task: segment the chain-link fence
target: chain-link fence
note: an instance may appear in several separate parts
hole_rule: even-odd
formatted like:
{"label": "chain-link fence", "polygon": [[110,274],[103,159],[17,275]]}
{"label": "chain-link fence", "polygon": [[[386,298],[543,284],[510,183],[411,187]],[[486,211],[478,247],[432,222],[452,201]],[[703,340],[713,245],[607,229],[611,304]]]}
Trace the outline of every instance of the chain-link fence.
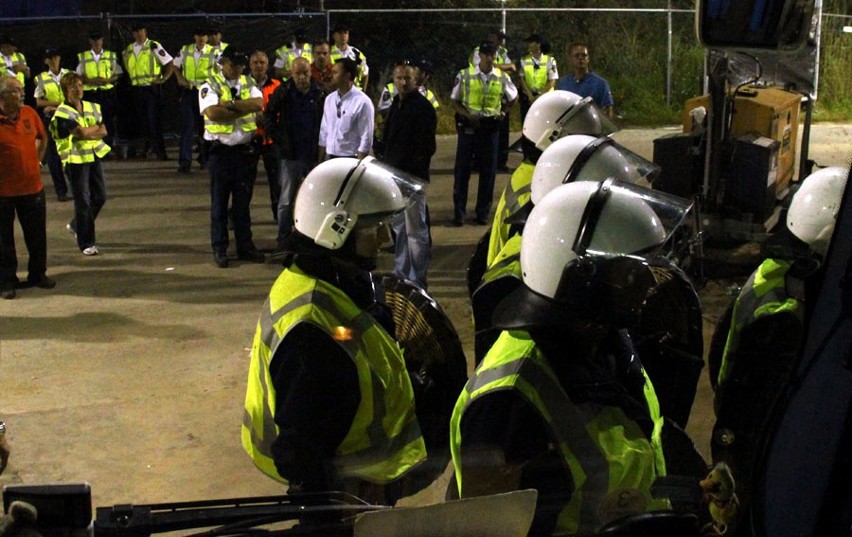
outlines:
{"label": "chain-link fence", "polygon": [[[246,51],[260,49],[272,54],[277,47],[290,41],[295,30],[302,30],[310,38],[325,37],[330,28],[343,23],[351,28],[350,43],[365,52],[370,70],[369,94],[376,99],[389,79],[393,64],[399,58],[426,59],[435,67],[429,87],[446,106],[456,72],[467,64],[472,49],[491,31],[505,28],[510,57],[517,62],[526,51],[523,39],[534,31],[547,39],[562,76],[568,74],[567,49],[570,42],[581,41],[589,46],[592,69],[610,81],[618,113],[626,124],[660,123],[677,118],[683,101],[702,92],[704,50],[695,39],[693,2],[672,3],[690,5],[690,9],[624,8],[601,9],[583,8],[441,9],[331,10],[320,13],[181,15],[144,15],[151,38],[160,41],[173,56],[182,45],[192,42],[192,30],[200,24],[213,22],[222,28],[225,41]],[[34,73],[42,71],[41,51],[48,46],[58,47],[63,55],[63,67],[76,68],[76,53],[87,47],[86,35],[96,28],[105,34],[107,48],[119,52],[131,42],[130,16],[103,14],[99,17],[57,18],[2,20],[2,32],[14,36]],[[842,76],[821,77],[829,85],[820,99],[848,100],[852,94],[849,60],[850,35],[841,33],[844,16],[823,15],[823,61]],[[163,87],[165,131],[177,131],[177,85],[170,82]],[[449,105],[440,115],[440,131],[451,132],[453,123]],[[28,87],[28,98],[32,99],[32,89]]]}

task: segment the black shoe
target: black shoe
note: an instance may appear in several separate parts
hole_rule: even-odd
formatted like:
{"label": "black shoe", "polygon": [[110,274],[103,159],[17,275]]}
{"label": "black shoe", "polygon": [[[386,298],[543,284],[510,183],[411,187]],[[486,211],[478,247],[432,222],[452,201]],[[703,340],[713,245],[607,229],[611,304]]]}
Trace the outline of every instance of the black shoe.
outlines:
{"label": "black shoe", "polygon": [[512,169],[507,166],[504,165],[497,168],[497,172],[500,173],[511,173],[512,171]]}
{"label": "black shoe", "polygon": [[476,218],[475,220],[475,224],[480,226],[489,224],[488,220],[485,218]]}
{"label": "black shoe", "polygon": [[237,256],[239,260],[243,260],[248,261],[255,263],[265,263],[266,259],[265,254],[256,249],[246,250],[247,251],[238,252]]}
{"label": "black shoe", "polygon": [[3,299],[10,300],[16,297],[15,282],[8,282],[3,284],[2,289],[0,289],[0,295]]}
{"label": "black shoe", "polygon": [[465,223],[461,220],[453,219],[445,224],[446,227],[462,227]]}
{"label": "black shoe", "polygon": [[41,279],[37,280],[33,280],[29,281],[29,284],[34,287],[45,289],[51,289],[55,288],[56,284],[55,280],[44,275]]}
{"label": "black shoe", "polygon": [[177,169],[178,174],[179,173],[186,174],[191,174],[190,165],[180,165]]}
{"label": "black shoe", "polygon": [[220,268],[228,268],[229,262],[226,252],[214,252],[214,261],[216,265]]}
{"label": "black shoe", "polygon": [[67,202],[73,199],[66,194],[62,194],[57,196],[57,200],[60,202]]}

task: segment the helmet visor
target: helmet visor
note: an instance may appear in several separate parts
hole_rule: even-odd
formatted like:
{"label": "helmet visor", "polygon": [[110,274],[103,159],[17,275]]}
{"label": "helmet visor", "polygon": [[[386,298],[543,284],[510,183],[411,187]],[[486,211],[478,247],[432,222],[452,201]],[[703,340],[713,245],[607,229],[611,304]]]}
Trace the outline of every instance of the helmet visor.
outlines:
{"label": "helmet visor", "polygon": [[618,128],[609,118],[593,101],[591,97],[587,97],[568,110],[564,115],[557,120],[557,124],[561,127],[559,134],[559,138],[569,135],[576,134],[584,134],[597,137],[607,136],[619,130]]}
{"label": "helmet visor", "polygon": [[578,181],[602,181],[607,178],[614,178],[622,182],[639,184],[645,186],[649,186],[661,171],[660,166],[643,158],[637,154],[607,137],[601,137],[583,149],[577,157],[568,172],[563,183]]}
{"label": "helmet visor", "polygon": [[589,199],[572,249],[580,257],[587,255],[596,256],[637,255],[646,256],[655,252],[664,245],[674,232],[683,222],[692,206],[691,201],[673,195],[631,184],[609,179],[601,183],[597,192]]}
{"label": "helmet visor", "polygon": [[[373,157],[365,157],[360,163],[359,168],[364,167],[364,174],[368,174],[387,184],[393,183],[398,188],[406,206],[412,203],[412,199],[414,195],[424,190],[425,184],[424,180],[378,160]],[[370,214],[370,210],[366,210],[361,214]]]}

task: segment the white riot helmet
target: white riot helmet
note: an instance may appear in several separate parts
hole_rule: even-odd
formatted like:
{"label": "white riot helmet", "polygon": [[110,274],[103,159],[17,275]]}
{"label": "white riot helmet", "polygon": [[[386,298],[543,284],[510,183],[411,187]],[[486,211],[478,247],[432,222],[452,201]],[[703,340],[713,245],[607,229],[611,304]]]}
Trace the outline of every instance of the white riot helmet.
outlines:
{"label": "white riot helmet", "polygon": [[533,208],[526,223],[520,258],[524,286],[501,302],[495,314],[495,325],[505,329],[556,326],[567,318],[609,323],[626,323],[635,317],[654,280],[645,258],[663,245],[682,222],[692,202],[664,193],[608,179],[602,182],[583,181],[558,186]]}
{"label": "white riot helmet", "polygon": [[314,241],[318,245],[334,251],[342,247],[360,217],[371,215],[388,215],[403,210],[412,194],[423,188],[420,180],[384,164],[371,157],[367,157],[362,160],[351,158],[339,158],[326,161],[315,167],[304,180],[295,198],[294,221],[296,230]]}
{"label": "white riot helmet", "polygon": [[576,94],[562,90],[555,90],[542,95],[532,103],[523,124],[523,136],[533,142],[538,149],[543,151],[558,139],[571,134],[585,134],[597,137],[608,135],[619,130],[589,97],[583,98]]}
{"label": "white riot helmet", "polygon": [[847,180],[848,170],[841,167],[828,167],[817,171],[806,177],[794,195],[787,213],[786,226],[798,238],[809,245],[817,253],[822,256],[826,254],[836,221]]}
{"label": "white riot helmet", "polygon": [[660,167],[636,154],[607,137],[596,138],[586,135],[570,135],[558,140],[545,150],[539,158],[534,171],[531,186],[531,199],[534,204],[539,203],[544,196],[559,185],[577,181],[601,181],[610,177],[626,183],[637,183],[644,179],[649,183],[660,173]]}

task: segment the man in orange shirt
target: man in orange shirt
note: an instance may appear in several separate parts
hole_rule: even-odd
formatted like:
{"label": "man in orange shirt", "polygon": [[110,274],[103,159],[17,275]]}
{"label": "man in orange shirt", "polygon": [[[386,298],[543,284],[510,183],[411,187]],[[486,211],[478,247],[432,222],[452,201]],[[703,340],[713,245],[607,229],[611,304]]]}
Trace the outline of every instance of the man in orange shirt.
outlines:
{"label": "man in orange shirt", "polygon": [[330,56],[330,43],[325,39],[318,39],[313,44],[311,71],[311,78],[316,82],[323,93],[323,96],[327,95],[333,91],[331,87],[332,69],[332,64]]}
{"label": "man in orange shirt", "polygon": [[17,263],[13,224],[17,213],[29,255],[27,282],[31,286],[49,289],[54,288],[57,283],[46,275],[46,219],[45,196],[40,175],[40,163],[44,157],[47,146],[47,135],[38,113],[32,108],[23,104],[23,86],[15,77],[3,76],[0,80],[0,169],[4,170],[0,178],[0,295],[4,299],[15,299],[18,284]]}
{"label": "man in orange shirt", "polygon": [[[280,158],[278,145],[274,144],[272,138],[264,133],[263,125],[258,124],[256,149],[263,162],[268,182],[273,220],[277,223],[277,210],[281,188],[279,182]],[[251,55],[249,65],[251,75],[256,85],[263,95],[264,111],[271,95],[282,82],[268,76],[269,62],[267,54],[257,49]]]}

